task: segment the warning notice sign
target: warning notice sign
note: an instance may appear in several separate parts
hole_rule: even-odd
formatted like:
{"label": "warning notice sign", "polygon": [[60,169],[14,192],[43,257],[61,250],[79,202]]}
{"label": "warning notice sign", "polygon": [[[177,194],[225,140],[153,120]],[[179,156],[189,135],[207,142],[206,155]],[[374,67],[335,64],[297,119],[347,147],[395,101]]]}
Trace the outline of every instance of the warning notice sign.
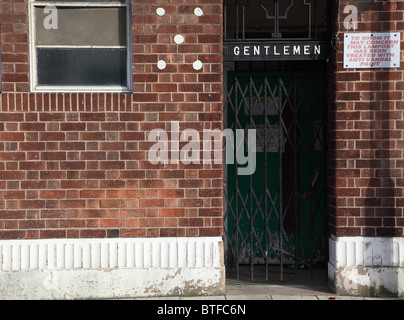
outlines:
{"label": "warning notice sign", "polygon": [[401,38],[400,33],[351,33],[344,35],[344,68],[396,68],[400,67],[400,44]]}

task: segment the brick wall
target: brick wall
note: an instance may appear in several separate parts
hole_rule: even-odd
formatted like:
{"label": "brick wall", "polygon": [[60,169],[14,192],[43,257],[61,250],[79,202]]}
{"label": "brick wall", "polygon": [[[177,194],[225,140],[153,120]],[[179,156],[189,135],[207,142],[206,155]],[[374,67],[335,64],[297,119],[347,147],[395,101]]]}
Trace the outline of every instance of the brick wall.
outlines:
{"label": "brick wall", "polygon": [[[154,128],[169,129],[170,121],[179,121],[181,131],[186,128],[205,129],[222,128],[222,3],[216,0],[192,1],[132,1],[133,79],[133,93],[29,93],[29,54],[27,0],[2,0],[0,7],[3,90],[0,97],[0,239],[24,238],[107,237],[217,236],[222,234],[222,165],[186,165],[182,164],[152,165],[147,159],[147,151],[153,142],[147,142],[147,134]],[[182,45],[175,44],[173,38],[178,32],[186,38]],[[192,64],[198,58],[204,66],[199,72],[193,69]],[[157,60],[165,60],[168,66],[163,71],[157,68]],[[161,17],[156,14],[156,7],[163,7],[167,13]],[[194,13],[196,5],[205,13],[198,18]]]}
{"label": "brick wall", "polygon": [[[404,37],[404,1],[341,1],[339,18],[341,29],[338,37],[340,45],[333,60],[331,76],[330,117],[330,129],[329,133],[330,147],[330,219],[331,233],[337,236],[403,236],[404,219],[403,215],[404,199],[404,131],[404,93],[404,65],[401,58],[401,68],[391,69],[343,69],[343,33],[353,31],[344,29],[343,23],[346,16],[342,11],[347,4],[355,5],[358,9],[359,17],[358,29],[354,32],[401,32],[401,41]],[[338,21],[338,1],[333,1],[334,21]],[[335,23],[334,32],[338,32],[338,23]]]}

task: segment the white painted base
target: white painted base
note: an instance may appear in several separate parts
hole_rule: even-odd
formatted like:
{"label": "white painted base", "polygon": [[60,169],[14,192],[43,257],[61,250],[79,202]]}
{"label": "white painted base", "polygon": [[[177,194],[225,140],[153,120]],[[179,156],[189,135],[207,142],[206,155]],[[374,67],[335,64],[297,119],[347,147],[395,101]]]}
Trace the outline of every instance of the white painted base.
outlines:
{"label": "white painted base", "polygon": [[329,254],[328,273],[329,285],[336,293],[340,294],[364,296],[404,296],[404,238],[400,237],[391,237],[387,238],[373,237],[332,237],[329,240]]}
{"label": "white painted base", "polygon": [[225,284],[222,239],[218,237],[207,237],[203,238],[130,238],[108,239],[62,239],[40,240],[0,240],[0,299],[99,299],[183,295],[213,295],[224,294]]}

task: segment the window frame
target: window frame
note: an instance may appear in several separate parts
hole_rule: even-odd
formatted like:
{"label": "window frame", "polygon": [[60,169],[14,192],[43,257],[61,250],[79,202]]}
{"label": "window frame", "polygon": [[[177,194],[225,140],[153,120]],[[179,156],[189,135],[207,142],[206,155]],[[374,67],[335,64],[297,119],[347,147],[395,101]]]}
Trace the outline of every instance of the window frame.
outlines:
{"label": "window frame", "polygon": [[[31,92],[67,92],[109,92],[120,93],[118,92],[128,93],[132,92],[133,81],[132,80],[132,55],[131,0],[126,0],[121,2],[115,1],[109,2],[97,1],[87,1],[83,2],[73,1],[65,1],[61,0],[51,1],[29,0],[29,17],[30,21],[29,25],[30,63],[30,82]],[[68,45],[70,46],[55,45],[41,46],[44,48],[76,48],[126,48],[127,53],[126,58],[126,87],[107,85],[103,86],[97,85],[74,85],[70,86],[56,85],[38,85],[37,51],[36,38],[36,20],[35,7],[47,7],[45,6],[64,7],[91,8],[126,7],[126,46],[96,46]]]}

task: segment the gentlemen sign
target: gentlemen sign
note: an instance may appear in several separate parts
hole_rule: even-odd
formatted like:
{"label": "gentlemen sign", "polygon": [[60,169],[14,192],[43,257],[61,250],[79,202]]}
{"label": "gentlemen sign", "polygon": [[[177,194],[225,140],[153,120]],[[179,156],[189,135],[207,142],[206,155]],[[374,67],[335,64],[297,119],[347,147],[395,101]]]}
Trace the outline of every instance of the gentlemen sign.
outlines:
{"label": "gentlemen sign", "polygon": [[329,56],[329,49],[330,45],[329,42],[319,41],[284,41],[280,42],[255,42],[257,43],[249,42],[224,42],[224,60],[244,60],[248,61],[257,60],[326,60]]}

